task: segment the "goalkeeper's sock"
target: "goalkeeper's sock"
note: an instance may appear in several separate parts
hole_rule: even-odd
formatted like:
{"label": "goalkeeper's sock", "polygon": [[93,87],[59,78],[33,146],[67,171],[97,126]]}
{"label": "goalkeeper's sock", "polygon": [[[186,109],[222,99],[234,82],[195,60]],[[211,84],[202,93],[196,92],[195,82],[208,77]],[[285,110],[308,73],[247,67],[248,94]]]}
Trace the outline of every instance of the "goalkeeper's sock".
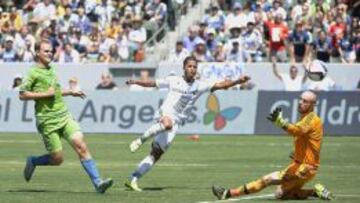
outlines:
{"label": "goalkeeper's sock", "polygon": [[85,160],[81,160],[81,163],[83,167],[88,175],[90,177],[91,181],[95,187],[101,182],[101,180],[95,161],[92,159],[89,159]]}
{"label": "goalkeeper's sock", "polygon": [[36,166],[41,165],[50,165],[51,160],[51,156],[48,154],[44,154],[46,155],[43,155],[35,157],[31,157],[31,160],[32,164]]}
{"label": "goalkeeper's sock", "polygon": [[254,181],[239,187],[239,188],[229,190],[232,197],[234,196],[238,196],[242,195],[255,193],[260,191],[266,187],[267,186],[263,180],[261,179],[257,179],[259,180]]}
{"label": "goalkeeper's sock", "polygon": [[132,177],[140,178],[141,177],[147,173],[152,167],[154,164],[155,163],[154,158],[152,155],[148,155],[142,160],[138,166],[138,167],[132,175]]}
{"label": "goalkeeper's sock", "polygon": [[141,142],[143,143],[145,142],[152,137],[158,133],[164,131],[165,129],[165,128],[162,123],[158,122],[153,125],[147,130],[145,132],[140,138]]}

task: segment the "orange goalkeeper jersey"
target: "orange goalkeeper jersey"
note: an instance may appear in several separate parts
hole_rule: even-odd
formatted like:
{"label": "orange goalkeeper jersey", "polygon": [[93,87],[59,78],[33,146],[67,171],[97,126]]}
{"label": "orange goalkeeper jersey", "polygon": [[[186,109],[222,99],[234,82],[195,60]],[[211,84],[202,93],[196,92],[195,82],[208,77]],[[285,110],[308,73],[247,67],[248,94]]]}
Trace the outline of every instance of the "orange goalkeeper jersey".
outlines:
{"label": "orange goalkeeper jersey", "polygon": [[287,127],[287,132],[294,136],[294,148],[295,146],[294,160],[295,162],[304,163],[316,166],[319,166],[320,162],[320,151],[323,135],[323,127],[321,119],[313,112],[306,115],[302,116],[298,122],[294,124],[289,124]]}

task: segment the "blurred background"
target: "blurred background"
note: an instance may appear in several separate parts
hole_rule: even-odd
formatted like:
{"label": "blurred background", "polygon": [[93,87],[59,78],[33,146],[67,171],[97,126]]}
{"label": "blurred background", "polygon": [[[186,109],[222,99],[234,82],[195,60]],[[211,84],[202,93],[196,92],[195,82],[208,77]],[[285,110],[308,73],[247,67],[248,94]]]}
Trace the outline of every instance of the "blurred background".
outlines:
{"label": "blurred background", "polygon": [[[84,101],[67,98],[71,110],[84,127],[84,132],[130,132],[141,133],[150,121],[167,92],[136,86],[125,86],[125,80],[129,78],[146,80],[182,74],[182,60],[191,54],[200,61],[198,69],[199,78],[209,80],[235,79],[242,74],[248,74],[253,78],[249,83],[215,94],[221,110],[238,105],[243,111],[220,130],[203,123],[204,115],[207,111],[207,95],[202,96],[188,121],[189,125],[179,132],[190,133],[199,127],[205,133],[245,134],[266,133],[280,133],[267,124],[262,118],[275,106],[282,106],[286,117],[294,122],[297,116],[296,109],[298,91],[309,89],[319,91],[321,96],[318,111],[325,121],[327,134],[354,134],[359,131],[360,116],[360,68],[358,64],[360,60],[360,2],[352,0],[155,0],[18,0],[11,1],[1,0],[0,8],[0,132],[19,132],[35,131],[32,107],[32,103],[20,103],[16,97],[18,88],[27,72],[34,62],[33,55],[35,42],[42,38],[49,39],[53,46],[54,59],[61,84],[64,88],[85,90],[89,97]],[[326,63],[328,73],[325,79],[318,82],[309,80],[304,73],[305,67],[316,58]],[[251,127],[237,128],[237,124],[245,122]]]}

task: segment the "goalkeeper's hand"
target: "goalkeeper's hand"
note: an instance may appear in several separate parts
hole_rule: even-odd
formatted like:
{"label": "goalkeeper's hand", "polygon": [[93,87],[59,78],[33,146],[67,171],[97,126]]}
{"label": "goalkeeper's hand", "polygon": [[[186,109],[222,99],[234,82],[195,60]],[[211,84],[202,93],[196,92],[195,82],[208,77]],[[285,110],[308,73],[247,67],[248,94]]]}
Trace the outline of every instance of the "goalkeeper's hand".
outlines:
{"label": "goalkeeper's hand", "polygon": [[271,112],[267,118],[269,120],[274,123],[277,127],[281,127],[282,128],[286,126],[287,124],[287,122],[283,119],[282,114],[282,110],[281,108],[277,108]]}

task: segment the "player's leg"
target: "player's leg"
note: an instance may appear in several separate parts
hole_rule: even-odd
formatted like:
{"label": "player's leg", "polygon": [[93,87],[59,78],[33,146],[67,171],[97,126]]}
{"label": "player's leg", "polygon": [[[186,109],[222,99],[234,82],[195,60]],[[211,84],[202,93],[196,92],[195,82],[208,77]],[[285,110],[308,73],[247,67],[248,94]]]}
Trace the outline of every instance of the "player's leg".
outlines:
{"label": "player's leg", "polygon": [[308,198],[311,197],[319,198],[325,200],[329,200],[334,199],[334,195],[327,189],[322,185],[320,184],[316,184],[313,189],[304,189],[297,187],[290,189],[284,189],[282,185],[279,185],[275,193],[275,197],[278,199],[285,200],[303,200]]}
{"label": "player's leg", "polygon": [[63,161],[62,144],[59,136],[58,131],[48,132],[43,129],[38,128],[43,140],[45,147],[48,152],[48,153],[38,156],[31,156],[27,157],[26,162],[26,164],[23,173],[26,181],[30,181],[33,174],[35,170],[36,166],[58,165],[60,165]]}
{"label": "player's leg", "polygon": [[155,137],[150,154],[142,160],[138,166],[138,167],[131,175],[125,184],[125,186],[133,190],[137,191],[141,191],[137,184],[137,181],[148,172],[161,157],[164,152],[168,149],[171,144],[171,143],[175,137],[178,126],[176,123],[173,128],[169,131],[166,131],[159,134]]}
{"label": "player's leg", "polygon": [[212,189],[214,195],[219,199],[227,199],[233,197],[250,194],[258,192],[270,185],[275,185],[280,184],[281,171],[277,171],[272,173],[271,173],[260,178],[256,180],[243,185],[237,188],[226,189],[222,187],[218,186],[213,186]]}
{"label": "player's leg", "polygon": [[317,171],[315,167],[305,164],[300,164],[292,163],[287,169],[283,176],[282,175],[281,185],[279,185],[274,195],[279,199],[296,199],[301,200],[306,199],[309,197],[317,197],[323,199],[329,199],[333,198],[333,197],[330,191],[320,184],[315,185],[314,189],[302,189],[304,185],[315,177]]}
{"label": "player's leg", "polygon": [[96,191],[100,193],[104,193],[108,188],[112,186],[114,180],[107,178],[109,179],[101,180],[99,172],[95,161],[92,157],[85,141],[83,134],[80,130],[79,126],[73,119],[69,119],[69,120],[64,128],[63,134],[64,138],[68,141],[73,148],[77,154],[84,169],[90,178],[92,183],[94,186]]}
{"label": "player's leg", "polygon": [[173,127],[173,121],[170,117],[166,116],[162,116],[159,121],[152,125],[149,129],[145,131],[143,135],[131,142],[131,143],[129,146],[131,152],[134,152],[138,150],[141,145],[151,138],[157,134],[162,132],[166,130],[171,130]]}

